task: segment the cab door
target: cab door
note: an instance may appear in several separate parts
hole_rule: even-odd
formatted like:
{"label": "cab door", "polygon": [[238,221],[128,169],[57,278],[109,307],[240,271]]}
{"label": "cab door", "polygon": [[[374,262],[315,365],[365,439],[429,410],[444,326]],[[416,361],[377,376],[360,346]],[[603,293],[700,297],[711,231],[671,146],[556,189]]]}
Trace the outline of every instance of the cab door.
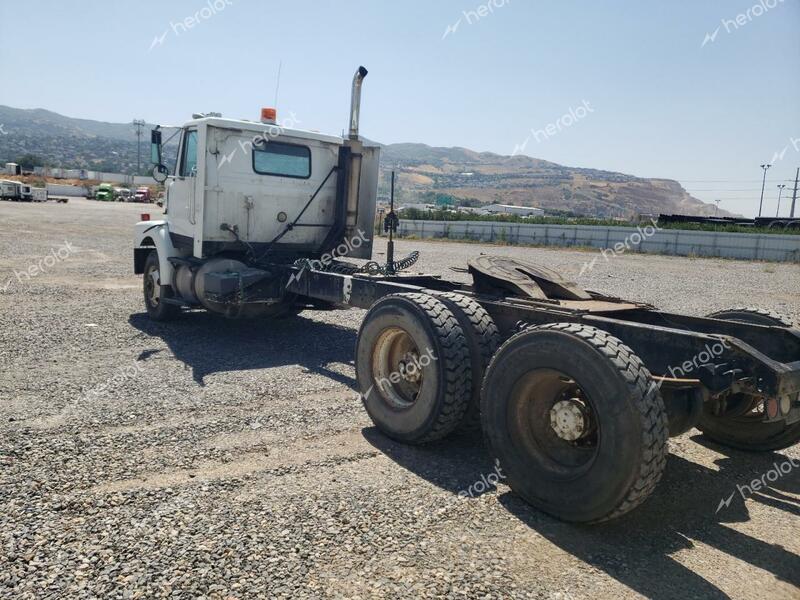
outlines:
{"label": "cab door", "polygon": [[176,166],[176,172],[169,186],[168,199],[168,209],[170,217],[170,230],[178,239],[172,241],[178,245],[191,245],[195,232],[195,213],[197,168],[198,138],[197,128],[190,128],[183,131],[181,138],[178,160]]}

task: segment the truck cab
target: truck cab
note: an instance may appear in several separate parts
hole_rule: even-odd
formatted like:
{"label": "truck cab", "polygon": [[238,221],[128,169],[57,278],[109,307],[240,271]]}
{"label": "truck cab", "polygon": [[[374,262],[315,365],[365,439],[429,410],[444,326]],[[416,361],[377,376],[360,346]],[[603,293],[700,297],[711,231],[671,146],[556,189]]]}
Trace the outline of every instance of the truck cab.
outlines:
{"label": "truck cab", "polygon": [[[155,164],[154,178],[165,185],[165,220],[145,221],[136,224],[134,272],[159,279],[152,302],[168,297],[170,306],[200,306],[228,314],[252,314],[272,304],[286,304],[285,280],[281,286],[282,267],[300,259],[316,260],[356,237],[359,245],[349,245],[348,258],[371,258],[380,146],[367,143],[358,134],[361,83],[367,72],[362,66],[354,75],[350,130],[347,138],[296,128],[294,119],[278,120],[275,109],[262,109],[260,120],[222,118],[219,114],[196,114],[180,128],[176,167],[172,173],[163,165],[160,127],[153,130],[151,138],[151,160]],[[230,302],[219,300],[225,295],[222,281],[246,272],[264,289],[242,301],[247,294],[238,289],[240,306],[232,311]]]}
{"label": "truck cab", "polygon": [[151,195],[149,187],[138,187],[135,191],[133,196],[132,201],[142,203],[149,203],[151,200]]}
{"label": "truck cab", "polygon": [[112,185],[108,183],[101,183],[98,187],[95,196],[96,199],[100,201],[113,201],[115,196],[114,193],[114,189]]}

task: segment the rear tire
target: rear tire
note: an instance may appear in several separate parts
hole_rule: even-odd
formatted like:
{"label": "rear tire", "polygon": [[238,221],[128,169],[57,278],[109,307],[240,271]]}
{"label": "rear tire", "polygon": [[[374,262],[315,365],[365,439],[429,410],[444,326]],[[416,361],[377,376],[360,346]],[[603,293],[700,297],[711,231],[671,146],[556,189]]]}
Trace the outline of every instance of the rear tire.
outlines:
{"label": "rear tire", "polygon": [[536,507],[562,520],[577,522],[598,522],[616,518],[638,506],[652,493],[665,468],[668,436],[666,410],[658,390],[640,359],[618,339],[603,331],[580,324],[558,323],[529,329],[514,335],[502,345],[492,360],[483,382],[481,411],[485,436],[511,489]]}
{"label": "rear tire", "polygon": [[[784,422],[765,423],[759,408],[761,403],[744,394],[730,395],[727,403],[730,408],[728,414],[716,415],[709,411],[709,404],[705,406],[698,427],[705,437],[719,444],[736,449],[755,452],[768,452],[788,448],[800,442],[800,422],[789,425]],[[707,317],[760,325],[784,327],[798,327],[791,320],[774,312],[758,308],[734,308],[711,313]]]}
{"label": "rear tire", "polygon": [[774,326],[793,328],[798,326],[791,319],[775,312],[765,309],[750,307],[737,307],[718,311],[705,315],[709,318],[713,318],[759,325]]}
{"label": "rear tire", "polygon": [[148,255],[144,263],[143,276],[143,290],[145,306],[149,317],[155,321],[167,321],[175,318],[180,313],[180,307],[163,301],[167,298],[173,298],[174,294],[171,286],[161,284],[158,253],[154,248]]}
{"label": "rear tire", "polygon": [[475,300],[462,294],[453,292],[436,292],[435,296],[448,306],[458,321],[465,335],[470,355],[471,377],[472,381],[470,398],[467,410],[457,430],[464,433],[471,433],[481,430],[480,405],[481,390],[484,374],[491,360],[501,343],[501,338],[498,328],[489,313]]}
{"label": "rear tire", "polygon": [[389,437],[406,443],[419,444],[443,438],[454,430],[462,420],[469,403],[471,384],[468,344],[458,320],[443,302],[427,294],[404,293],[385,296],[373,304],[361,325],[356,344],[356,374],[365,408],[376,426]]}

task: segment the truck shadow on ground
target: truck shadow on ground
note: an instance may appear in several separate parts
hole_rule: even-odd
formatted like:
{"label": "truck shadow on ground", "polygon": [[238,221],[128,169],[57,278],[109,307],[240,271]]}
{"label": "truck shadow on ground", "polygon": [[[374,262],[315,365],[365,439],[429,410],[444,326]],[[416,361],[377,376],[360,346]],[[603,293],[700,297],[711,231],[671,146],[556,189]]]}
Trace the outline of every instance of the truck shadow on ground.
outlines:
{"label": "truck shadow on ground", "polygon": [[[671,556],[699,544],[710,546],[728,555],[772,574],[778,579],[796,586],[800,585],[800,557],[787,549],[738,531],[728,524],[750,521],[747,505],[735,486],[748,483],[787,460],[786,456],[774,453],[755,455],[713,446],[699,436],[693,439],[726,456],[716,461],[718,471],[671,454],[664,477],[655,492],[645,504],[619,520],[597,525],[577,525],[559,521],[534,508],[501,484],[499,501],[513,516],[553,544],[646,597],[659,599],[696,597],[709,598],[729,598],[718,586]],[[374,428],[362,430],[366,439],[396,463],[455,495],[468,489],[494,470],[495,466],[479,439],[479,434],[474,437],[459,437],[421,447],[407,446],[388,439]],[[779,478],[748,498],[795,515],[800,514],[800,503],[788,494],[800,494],[800,473],[800,468]]]}
{"label": "truck shadow on ground", "polygon": [[[356,390],[356,380],[328,367],[334,363],[353,364],[356,332],[352,329],[299,316],[283,319],[233,320],[205,312],[186,312],[175,320],[167,323],[153,322],[145,312],[129,316],[129,324],[145,335],[161,338],[167,345],[175,358],[191,368],[194,380],[202,386],[207,375],[219,372],[240,371],[294,365],[299,365],[309,372],[322,375]],[[296,335],[302,329],[303,335]]]}

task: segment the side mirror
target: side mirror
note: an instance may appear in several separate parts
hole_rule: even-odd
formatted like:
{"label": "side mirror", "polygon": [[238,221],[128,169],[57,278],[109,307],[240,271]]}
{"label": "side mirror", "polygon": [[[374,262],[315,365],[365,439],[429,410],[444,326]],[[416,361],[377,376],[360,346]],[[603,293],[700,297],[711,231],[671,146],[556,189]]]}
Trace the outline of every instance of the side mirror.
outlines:
{"label": "side mirror", "polygon": [[162,164],[158,164],[153,167],[152,175],[155,181],[159,183],[163,183],[167,180],[169,172],[166,166]]}
{"label": "side mirror", "polygon": [[162,138],[161,131],[158,129],[153,129],[151,132],[151,163],[155,165],[160,165],[162,162],[162,156],[161,152]]}

